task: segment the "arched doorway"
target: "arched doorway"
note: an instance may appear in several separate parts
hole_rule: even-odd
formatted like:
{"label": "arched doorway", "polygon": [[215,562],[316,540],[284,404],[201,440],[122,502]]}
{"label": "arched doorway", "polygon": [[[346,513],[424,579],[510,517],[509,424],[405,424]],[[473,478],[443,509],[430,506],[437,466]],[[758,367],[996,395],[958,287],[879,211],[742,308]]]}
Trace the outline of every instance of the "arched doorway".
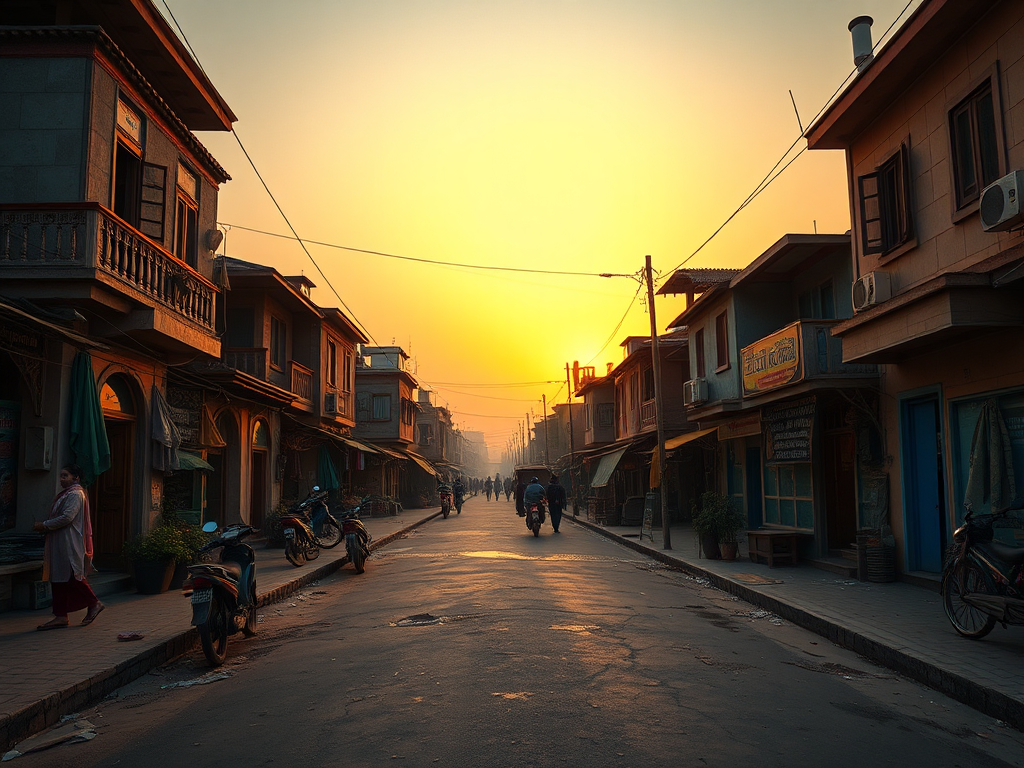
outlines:
{"label": "arched doorway", "polygon": [[226,445],[223,447],[209,450],[207,460],[213,468],[213,472],[208,479],[204,521],[214,521],[220,526],[240,521],[239,503],[240,499],[240,450],[239,429],[235,414],[229,410],[224,410],[216,417],[215,424]]}
{"label": "arched doorway", "polygon": [[113,374],[101,387],[100,398],[111,456],[111,467],[97,478],[91,498],[94,545],[94,562],[101,567],[111,567],[120,564],[122,547],[131,534],[132,482],[134,466],[135,425],[138,411],[130,380],[122,374]]}
{"label": "arched doorway", "polygon": [[252,432],[251,450],[250,525],[258,529],[262,527],[265,519],[267,504],[270,439],[270,433],[269,426],[265,420],[259,419],[254,422]]}

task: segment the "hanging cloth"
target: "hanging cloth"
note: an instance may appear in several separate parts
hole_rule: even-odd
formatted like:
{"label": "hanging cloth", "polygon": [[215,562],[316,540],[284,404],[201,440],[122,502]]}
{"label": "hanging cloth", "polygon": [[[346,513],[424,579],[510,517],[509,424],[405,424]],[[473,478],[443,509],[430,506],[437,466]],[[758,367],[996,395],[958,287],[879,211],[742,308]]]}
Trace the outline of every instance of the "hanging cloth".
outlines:
{"label": "hanging cloth", "polygon": [[998,405],[994,399],[989,399],[982,408],[975,429],[971,445],[968,478],[965,494],[965,505],[980,512],[979,508],[987,503],[992,511],[1009,506],[1016,497],[1011,441]]}
{"label": "hanging cloth", "polygon": [[330,455],[326,443],[319,448],[318,465],[318,478],[321,489],[329,491],[340,489],[340,481],[333,461]]}
{"label": "hanging cloth", "polygon": [[111,455],[90,354],[80,350],[72,362],[70,386],[70,447],[76,463],[82,468],[82,484],[87,486],[111,466]]}
{"label": "hanging cloth", "polygon": [[226,447],[227,443],[219,431],[207,406],[203,404],[200,425],[200,443],[206,447],[217,448],[221,448]]}
{"label": "hanging cloth", "polygon": [[164,472],[180,469],[180,462],[178,454],[178,449],[180,445],[180,434],[171,417],[170,409],[164,397],[154,383],[151,392],[152,409],[151,428],[153,444],[152,468]]}

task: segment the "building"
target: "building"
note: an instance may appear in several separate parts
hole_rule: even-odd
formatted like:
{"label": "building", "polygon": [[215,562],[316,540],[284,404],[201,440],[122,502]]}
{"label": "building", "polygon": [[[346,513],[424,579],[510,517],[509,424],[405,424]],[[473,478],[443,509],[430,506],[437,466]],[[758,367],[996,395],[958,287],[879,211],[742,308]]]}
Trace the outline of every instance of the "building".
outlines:
{"label": "building", "polygon": [[[887,505],[900,571],[934,580],[942,569],[943,555],[968,503],[978,512],[1020,501],[1024,487],[1024,288],[1024,222],[1016,211],[1024,152],[1024,5],[1008,0],[925,0],[875,57],[865,56],[855,79],[807,131],[808,148],[845,151],[852,223],[853,315],[832,329],[847,363],[881,365],[883,370],[879,416],[888,493],[878,490]],[[972,456],[996,468],[991,481],[971,474]],[[992,423],[992,438],[982,441],[975,430]]]}

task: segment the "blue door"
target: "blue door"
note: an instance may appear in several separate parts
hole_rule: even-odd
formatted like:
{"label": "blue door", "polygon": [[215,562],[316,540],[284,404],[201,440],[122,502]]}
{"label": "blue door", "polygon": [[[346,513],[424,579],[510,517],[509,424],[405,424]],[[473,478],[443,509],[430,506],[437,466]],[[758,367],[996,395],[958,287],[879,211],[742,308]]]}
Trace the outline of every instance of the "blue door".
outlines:
{"label": "blue door", "polygon": [[746,451],[746,489],[748,526],[753,529],[759,528],[763,524],[761,473],[761,464],[760,447],[748,447]]}
{"label": "blue door", "polygon": [[904,512],[906,526],[908,571],[941,572],[945,538],[945,522],[939,410],[939,402],[937,396],[905,401],[903,407]]}

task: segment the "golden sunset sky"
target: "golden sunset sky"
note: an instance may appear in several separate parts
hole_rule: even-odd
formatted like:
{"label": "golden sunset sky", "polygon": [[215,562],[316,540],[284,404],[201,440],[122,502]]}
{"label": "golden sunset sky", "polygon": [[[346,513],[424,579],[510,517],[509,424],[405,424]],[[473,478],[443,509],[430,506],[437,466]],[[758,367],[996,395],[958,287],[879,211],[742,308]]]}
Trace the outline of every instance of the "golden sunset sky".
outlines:
{"label": "golden sunset sky", "polygon": [[[235,129],[279,202],[302,238],[423,259],[550,271],[635,273],[651,253],[655,268],[666,274],[690,255],[731,215],[800,135],[790,89],[805,128],[854,68],[848,21],[861,14],[873,16],[876,42],[897,18],[903,21],[920,1],[892,0],[252,0],[166,0],[207,73],[239,118]],[[566,362],[619,362],[623,337],[649,333],[649,318],[638,300],[613,335],[639,285],[631,279],[525,274],[436,266],[311,245],[310,252],[351,311],[378,344],[400,343],[417,360],[419,380],[437,390],[463,429],[485,432],[494,461],[528,410],[540,414],[542,394],[565,402],[565,386],[513,383],[564,380]],[[850,227],[843,153],[804,153],[688,264],[742,268],[785,233],[843,232]],[[240,226],[288,235],[288,229],[230,134],[202,133],[200,138],[234,178],[220,192],[219,221],[234,225],[226,237],[227,255],[274,266],[284,274],[304,273],[318,285],[313,299],[326,307],[340,303],[296,242],[243,231]],[[682,297],[656,300],[661,330],[682,309]]]}

